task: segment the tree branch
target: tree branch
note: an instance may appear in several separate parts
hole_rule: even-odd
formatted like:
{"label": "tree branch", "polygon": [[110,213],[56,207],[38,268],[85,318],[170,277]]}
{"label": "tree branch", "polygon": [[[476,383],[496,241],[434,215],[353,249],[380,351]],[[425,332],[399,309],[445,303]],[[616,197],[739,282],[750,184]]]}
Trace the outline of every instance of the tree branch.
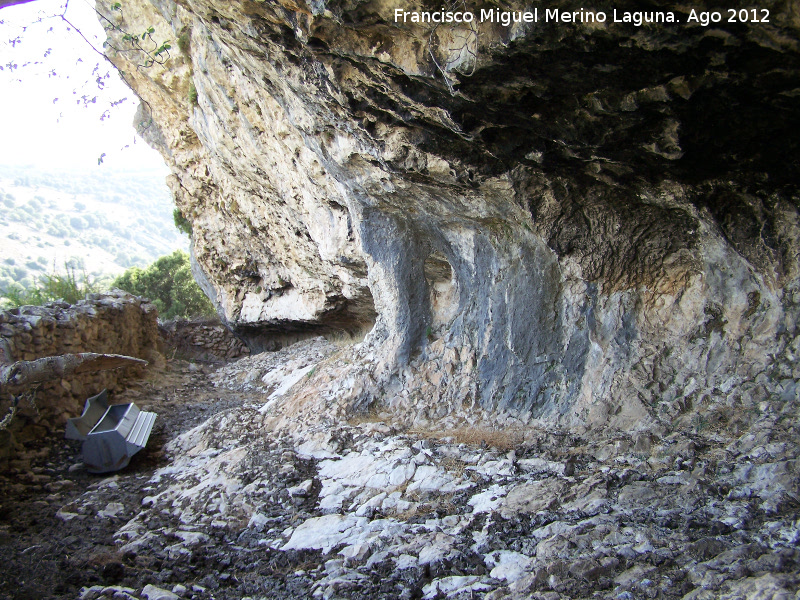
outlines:
{"label": "tree branch", "polygon": [[81,353],[46,357],[30,361],[18,361],[9,365],[0,365],[0,388],[5,393],[17,394],[39,383],[60,379],[75,374],[109,370],[122,367],[139,365],[143,366],[149,364],[144,360],[123,355],[88,353]]}
{"label": "tree branch", "polygon": [[36,0],[0,0],[0,9],[7,7],[31,2]]}

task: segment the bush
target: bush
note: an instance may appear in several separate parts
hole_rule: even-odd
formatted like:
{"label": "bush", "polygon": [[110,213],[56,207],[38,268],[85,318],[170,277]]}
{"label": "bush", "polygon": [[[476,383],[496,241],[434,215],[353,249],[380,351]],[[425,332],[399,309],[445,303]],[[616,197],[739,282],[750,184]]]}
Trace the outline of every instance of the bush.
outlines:
{"label": "bush", "polygon": [[175,208],[173,212],[173,220],[176,228],[180,231],[190,236],[192,235],[192,225],[190,221],[184,216],[182,212],[179,208]]}
{"label": "bush", "polygon": [[184,28],[181,33],[177,40],[177,44],[179,49],[187,58],[190,54],[191,40],[191,29],[187,28]]}
{"label": "bush", "polygon": [[149,299],[158,307],[160,317],[164,319],[176,318],[189,318],[199,316],[211,316],[215,314],[213,306],[194,280],[191,272],[188,253],[178,250],[172,254],[162,257],[145,269],[134,267],[129,269],[113,282],[112,286]]}
{"label": "bush", "polygon": [[190,103],[193,107],[198,105],[198,93],[194,83],[191,81],[188,93],[188,99]]}
{"label": "bush", "polygon": [[85,298],[87,294],[114,287],[148,298],[156,305],[162,318],[186,318],[215,315],[214,307],[195,282],[191,272],[188,253],[177,251],[172,254],[162,257],[145,269],[133,267],[111,282],[92,279],[82,272],[80,279],[77,274],[80,264],[67,263],[65,275],[58,274],[42,275],[35,281],[28,276],[24,267],[12,266],[3,267],[0,273],[0,281],[5,289],[0,288],[0,307],[5,309],[28,305],[41,305],[56,300],[63,300],[72,304]]}
{"label": "bush", "polygon": [[96,285],[89,280],[84,272],[80,282],[74,268],[67,267],[66,275],[54,274],[41,276],[36,284],[26,288],[19,284],[14,284],[0,293],[0,304],[5,308],[13,308],[25,305],[40,305],[57,300],[63,300],[72,304],[84,299],[87,294],[98,291]]}
{"label": "bush", "polygon": [[81,230],[87,228],[87,223],[83,218],[79,217],[72,217],[70,220],[70,226],[77,230]]}

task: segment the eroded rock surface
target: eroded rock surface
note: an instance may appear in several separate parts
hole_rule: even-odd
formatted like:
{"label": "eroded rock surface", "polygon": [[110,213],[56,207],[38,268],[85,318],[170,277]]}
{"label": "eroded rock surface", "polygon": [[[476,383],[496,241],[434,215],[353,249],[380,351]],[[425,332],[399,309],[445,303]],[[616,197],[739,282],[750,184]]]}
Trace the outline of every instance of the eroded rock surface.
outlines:
{"label": "eroded rock surface", "polygon": [[[767,395],[797,395],[798,215],[798,31],[796,2],[766,2],[769,23],[689,24],[687,8],[671,7],[679,23],[636,26],[614,23],[552,23],[431,27],[393,22],[394,8],[414,9],[408,3],[155,1],[132,0],[116,11],[101,1],[107,17],[130,33],[154,27],[156,40],[178,40],[166,65],[136,69],[132,53],[111,54],[143,99],[145,134],[174,171],[169,181],[179,207],[192,224],[195,273],[228,324],[255,349],[265,348],[271,335],[372,328],[366,342],[371,381],[364,380],[350,400],[356,409],[376,402],[402,404],[398,391],[421,369],[437,380],[435,396],[415,420],[446,406],[497,410],[565,425],[627,428],[653,425],[661,406],[721,399],[760,379]],[[469,368],[454,378],[447,352]]]}

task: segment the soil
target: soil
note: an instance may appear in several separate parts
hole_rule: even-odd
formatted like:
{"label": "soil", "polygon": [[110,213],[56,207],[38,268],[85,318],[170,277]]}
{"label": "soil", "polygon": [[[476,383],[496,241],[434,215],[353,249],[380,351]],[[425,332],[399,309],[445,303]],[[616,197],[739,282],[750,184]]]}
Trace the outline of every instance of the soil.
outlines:
{"label": "soil", "polygon": [[[29,443],[24,454],[11,470],[0,474],[0,599],[78,598],[82,587],[97,585],[115,585],[138,589],[171,577],[167,564],[147,556],[121,555],[112,536],[141,505],[150,479],[156,469],[166,464],[162,448],[169,438],[200,424],[213,414],[226,410],[248,399],[247,394],[214,387],[207,377],[214,367],[174,359],[161,371],[152,372],[146,380],[135,382],[124,392],[111,399],[112,403],[134,402],[142,409],[156,412],[158,416],[146,447],[132,458],[128,467],[115,474],[95,475],[85,471],[80,455],[80,442],[65,440],[60,431]],[[202,556],[182,580],[202,580],[205,573],[223,570],[230,564],[230,556]],[[107,514],[114,512],[115,503],[122,506],[114,517]],[[87,492],[95,502],[85,503]],[[76,516],[70,517],[71,509],[76,510]],[[91,504],[97,509],[92,515]]]}

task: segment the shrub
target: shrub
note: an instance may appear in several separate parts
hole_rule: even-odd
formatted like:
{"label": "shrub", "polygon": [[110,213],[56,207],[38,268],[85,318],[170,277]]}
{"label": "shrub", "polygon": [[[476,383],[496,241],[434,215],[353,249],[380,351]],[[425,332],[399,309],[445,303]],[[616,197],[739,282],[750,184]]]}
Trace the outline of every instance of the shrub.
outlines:
{"label": "shrub", "polygon": [[[79,263],[66,264],[66,274],[41,275],[36,281],[31,280],[24,268],[16,266],[3,267],[0,279],[6,289],[0,289],[0,307],[5,309],[28,305],[40,305],[56,300],[63,300],[72,304],[85,298],[87,294],[114,287],[148,298],[156,305],[162,318],[189,318],[199,316],[213,316],[216,310],[194,280],[191,271],[188,254],[180,250],[160,258],[147,268],[132,267],[112,282],[104,281],[100,282],[95,278],[90,278],[84,271],[78,276]],[[12,276],[15,283],[9,283]]]}
{"label": "shrub", "polygon": [[72,217],[70,220],[70,226],[77,230],[81,230],[87,228],[87,223],[83,218],[79,217]]}
{"label": "shrub", "polygon": [[84,272],[79,282],[76,269],[68,266],[64,275],[58,274],[42,275],[36,284],[26,288],[19,284],[14,284],[0,293],[0,303],[5,308],[12,308],[27,305],[40,305],[57,300],[63,300],[72,304],[84,299],[86,295],[97,291],[97,285],[90,280]]}
{"label": "shrub", "polygon": [[176,318],[188,318],[198,316],[211,316],[215,314],[213,306],[194,280],[191,272],[188,253],[178,250],[172,254],[160,258],[147,268],[143,269],[136,267],[130,268],[113,282],[112,286],[149,299],[158,307],[160,317],[165,319]]}
{"label": "shrub", "polygon": [[198,93],[194,83],[191,81],[189,88],[188,95],[188,99],[191,105],[194,106],[198,105]]}
{"label": "shrub", "polygon": [[190,53],[191,41],[191,29],[188,28],[184,28],[181,33],[177,40],[177,44],[179,49],[184,55],[188,57]]}
{"label": "shrub", "polygon": [[182,212],[179,208],[175,208],[173,212],[173,218],[175,226],[178,230],[190,236],[192,235],[192,226],[190,221],[184,216]]}

